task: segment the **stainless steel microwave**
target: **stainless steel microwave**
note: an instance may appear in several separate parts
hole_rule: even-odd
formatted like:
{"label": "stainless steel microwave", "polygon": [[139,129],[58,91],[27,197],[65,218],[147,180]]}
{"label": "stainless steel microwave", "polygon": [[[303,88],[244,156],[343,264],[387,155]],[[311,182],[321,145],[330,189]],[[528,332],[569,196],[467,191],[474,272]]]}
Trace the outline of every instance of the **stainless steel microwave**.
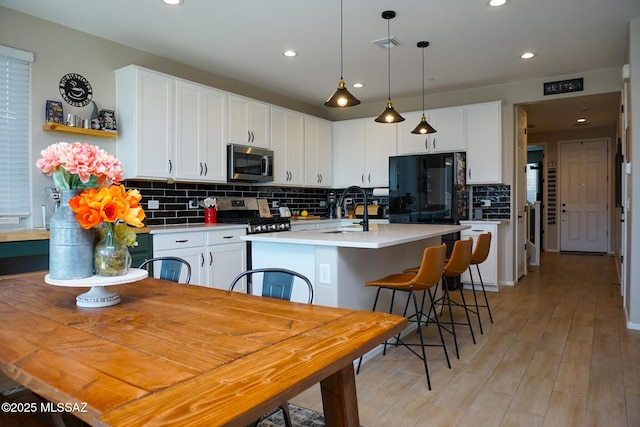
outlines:
{"label": "stainless steel microwave", "polygon": [[266,182],[273,181],[273,151],[266,149],[248,146],[230,144],[228,147],[228,163],[227,167],[228,177],[228,181],[261,182]]}

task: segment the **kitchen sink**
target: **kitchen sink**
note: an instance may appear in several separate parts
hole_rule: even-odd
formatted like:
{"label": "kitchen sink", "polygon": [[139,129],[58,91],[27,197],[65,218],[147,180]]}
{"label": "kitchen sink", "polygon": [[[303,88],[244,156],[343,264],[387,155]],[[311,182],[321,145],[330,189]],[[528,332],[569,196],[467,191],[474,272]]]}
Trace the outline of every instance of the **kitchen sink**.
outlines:
{"label": "kitchen sink", "polygon": [[352,227],[343,227],[338,229],[334,229],[326,231],[323,231],[323,233],[328,233],[326,234],[333,233],[333,234],[340,233],[345,233],[362,231],[362,227],[360,226],[356,226]]}

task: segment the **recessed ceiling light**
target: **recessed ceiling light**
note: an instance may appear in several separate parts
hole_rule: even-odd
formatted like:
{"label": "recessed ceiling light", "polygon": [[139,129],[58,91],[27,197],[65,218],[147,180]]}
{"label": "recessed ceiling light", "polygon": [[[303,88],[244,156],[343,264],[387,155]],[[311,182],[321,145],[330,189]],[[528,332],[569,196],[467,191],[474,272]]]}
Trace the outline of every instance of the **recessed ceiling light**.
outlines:
{"label": "recessed ceiling light", "polygon": [[535,55],[535,53],[531,52],[526,52],[519,56],[523,59],[530,59],[534,57]]}
{"label": "recessed ceiling light", "polygon": [[293,57],[297,56],[297,52],[296,52],[292,50],[288,50],[284,52],[283,51],[283,55],[287,57]]}
{"label": "recessed ceiling light", "polygon": [[364,87],[364,84],[357,82],[353,84],[353,87],[356,88],[360,88]]}
{"label": "recessed ceiling light", "polygon": [[165,4],[170,5],[178,5],[183,4],[184,0],[162,0]]}
{"label": "recessed ceiling light", "polygon": [[486,3],[490,6],[493,7],[499,7],[505,5],[510,0],[490,0]]}
{"label": "recessed ceiling light", "polygon": [[587,119],[585,118],[579,118],[575,121],[577,121],[577,123],[586,123]]}

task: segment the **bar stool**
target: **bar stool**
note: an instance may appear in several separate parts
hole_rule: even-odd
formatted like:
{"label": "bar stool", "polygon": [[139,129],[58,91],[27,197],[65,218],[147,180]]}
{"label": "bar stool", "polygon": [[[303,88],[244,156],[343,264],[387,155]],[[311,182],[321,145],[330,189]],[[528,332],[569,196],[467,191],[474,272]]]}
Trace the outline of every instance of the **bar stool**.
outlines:
{"label": "bar stool", "polygon": [[[466,303],[463,291],[462,286],[459,287],[461,303],[451,299],[448,287],[448,279],[459,276],[468,269],[470,265],[473,245],[473,238],[463,240],[459,240],[455,242],[450,258],[444,267],[443,277],[446,281],[443,285],[443,296],[435,302],[441,304],[441,316],[443,311],[445,302],[448,305],[451,331],[445,327],[442,328],[453,335],[457,358],[459,359],[459,350],[456,332],[455,325],[468,325],[474,345],[476,342],[469,315],[470,310]],[[452,307],[454,306],[463,307],[467,322],[465,323],[454,321]]]}
{"label": "bar stool", "polygon": [[[483,329],[480,316],[480,308],[486,308],[492,324],[493,320],[485,288],[479,266],[481,263],[485,262],[490,251],[491,239],[491,232],[487,232],[478,235],[476,244],[472,254],[469,269],[475,305],[475,313],[477,316],[481,334],[483,334]],[[477,270],[478,276],[480,280],[481,290],[484,297],[484,305],[479,305],[477,300],[476,289],[474,282],[472,268],[470,267],[475,265]]]}
{"label": "bar stool", "polygon": [[[375,311],[381,291],[387,289],[392,291],[389,313],[393,311],[394,300],[396,291],[407,293],[407,302],[403,315],[411,322],[416,322],[418,335],[420,340],[419,344],[405,342],[397,334],[395,344],[404,346],[423,361],[429,390],[431,390],[431,385],[425,349],[426,346],[442,347],[449,369],[451,367],[444,339],[435,306],[434,297],[430,289],[436,288],[441,279],[444,269],[446,253],[446,245],[435,247],[429,247],[424,250],[422,261],[417,273],[405,273],[393,274],[380,279],[365,283],[365,286],[373,286],[378,287],[372,311]],[[422,322],[427,326],[430,321],[437,323],[441,344],[426,344],[422,335]],[[415,313],[407,318],[408,300],[412,300]],[[430,305],[428,313],[424,313],[425,294],[429,295]],[[416,291],[423,291],[421,307],[418,306]],[[419,346],[421,350],[420,354],[414,350],[411,346]],[[358,362],[357,372],[359,372],[362,360],[362,356]],[[383,354],[386,354],[387,341],[385,342]]]}

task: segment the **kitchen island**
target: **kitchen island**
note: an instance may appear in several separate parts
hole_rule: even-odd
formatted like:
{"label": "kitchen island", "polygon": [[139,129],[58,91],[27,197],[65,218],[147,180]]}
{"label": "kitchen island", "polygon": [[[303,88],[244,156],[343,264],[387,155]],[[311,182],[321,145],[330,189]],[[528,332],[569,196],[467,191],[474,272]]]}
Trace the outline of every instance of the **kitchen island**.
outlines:
{"label": "kitchen island", "polygon": [[[461,225],[370,224],[370,231],[364,233],[361,226],[353,224],[348,226],[324,229],[261,234],[242,236],[242,239],[251,242],[251,268],[276,267],[285,268],[297,271],[308,277],[314,286],[314,304],[355,309],[371,310],[376,291],[363,287],[364,283],[390,274],[400,272],[405,268],[416,266],[420,263],[424,249],[429,246],[441,245],[441,236],[461,231],[470,227]],[[294,293],[294,300],[299,296]],[[305,296],[299,295],[301,301]]]}

